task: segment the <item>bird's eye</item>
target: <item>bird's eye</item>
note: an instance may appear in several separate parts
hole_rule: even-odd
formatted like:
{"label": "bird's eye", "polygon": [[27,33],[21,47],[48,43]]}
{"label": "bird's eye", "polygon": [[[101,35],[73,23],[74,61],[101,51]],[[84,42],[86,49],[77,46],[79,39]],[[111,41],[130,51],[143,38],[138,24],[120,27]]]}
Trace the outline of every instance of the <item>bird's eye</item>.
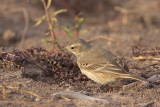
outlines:
{"label": "bird's eye", "polygon": [[71,49],[74,49],[74,47],[71,47]]}

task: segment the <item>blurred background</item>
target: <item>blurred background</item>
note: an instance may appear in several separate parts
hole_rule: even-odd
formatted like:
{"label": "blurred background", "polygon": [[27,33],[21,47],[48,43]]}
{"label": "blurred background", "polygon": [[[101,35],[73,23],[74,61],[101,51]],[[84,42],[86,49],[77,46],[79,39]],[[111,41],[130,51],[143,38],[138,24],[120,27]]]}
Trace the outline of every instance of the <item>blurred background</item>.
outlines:
{"label": "blurred background", "polygon": [[[80,37],[86,39],[91,39],[98,36],[102,36],[107,37],[114,40],[108,40],[106,43],[106,40],[102,40],[102,42],[98,45],[104,45],[104,43],[110,44],[114,41],[120,41],[124,43],[137,43],[137,42],[146,44],[147,45],[149,41],[153,43],[160,41],[159,37],[160,31],[159,32],[160,24],[160,0],[88,0],[84,1],[80,0],[53,0],[49,9],[49,14],[60,9],[67,9],[68,11],[64,13],[57,15],[58,23],[64,24],[68,23],[71,24],[75,24],[74,18],[79,14],[84,18],[84,21],[82,29],[86,29],[88,33],[86,33]],[[35,20],[45,14],[45,11],[41,0],[0,0],[0,46],[21,46],[27,48],[34,46],[38,46],[43,47],[42,38],[52,38],[44,35],[48,32],[48,25],[44,22],[43,22],[35,28],[34,26],[36,22]],[[55,34],[62,47],[69,38],[62,28],[60,27],[55,30]],[[115,43],[119,46],[118,42]],[[126,46],[127,44],[123,45]]]}
{"label": "blurred background", "polygon": [[[160,0],[0,0],[0,94],[0,107],[11,107],[11,105],[15,105],[15,107],[20,107],[25,104],[28,107],[28,104],[32,106],[49,107],[59,106],[68,107],[86,106],[93,107],[99,106],[110,107],[116,106],[131,107],[160,107],[160,82],[158,79],[158,74],[160,74]],[[59,47],[63,47],[75,36],[82,38],[92,45],[102,47],[109,50],[126,63],[131,73],[143,78],[153,80],[154,82],[154,87],[147,87],[138,82],[134,82],[131,80],[119,80],[115,83],[107,84],[106,86],[102,87],[86,78],[79,72],[79,69],[76,65],[74,56],[70,55],[63,51],[57,51],[54,39],[54,33]],[[94,99],[101,98],[109,101],[101,103],[97,101],[82,100],[81,94],[79,99],[73,95],[65,95],[67,96],[71,96],[71,98],[63,96],[63,92],[71,91],[70,90],[94,97],[96,98]],[[48,13],[52,22],[49,28],[46,13],[44,6],[45,2],[48,7]],[[62,99],[57,97],[53,99],[55,92],[62,93]],[[50,28],[54,29],[53,35],[50,34]],[[49,1],[52,1],[49,7]],[[135,83],[137,84],[132,84],[131,82]]]}

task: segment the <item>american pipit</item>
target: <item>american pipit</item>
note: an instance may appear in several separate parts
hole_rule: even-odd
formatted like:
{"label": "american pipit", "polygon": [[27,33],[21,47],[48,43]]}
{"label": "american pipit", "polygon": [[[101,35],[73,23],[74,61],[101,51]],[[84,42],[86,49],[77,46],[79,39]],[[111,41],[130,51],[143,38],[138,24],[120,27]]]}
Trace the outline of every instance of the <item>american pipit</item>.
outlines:
{"label": "american pipit", "polygon": [[103,84],[107,84],[107,83],[116,81],[117,79],[124,78],[129,78],[137,80],[144,82],[149,82],[141,77],[139,77],[129,74],[129,70],[126,64],[123,62],[108,50],[99,47],[95,47],[90,45],[85,41],[82,39],[77,38],[72,40],[71,40],[66,47],[66,49],[76,55],[77,59],[77,63],[82,73],[83,74],[90,78],[92,80],[98,83]]}

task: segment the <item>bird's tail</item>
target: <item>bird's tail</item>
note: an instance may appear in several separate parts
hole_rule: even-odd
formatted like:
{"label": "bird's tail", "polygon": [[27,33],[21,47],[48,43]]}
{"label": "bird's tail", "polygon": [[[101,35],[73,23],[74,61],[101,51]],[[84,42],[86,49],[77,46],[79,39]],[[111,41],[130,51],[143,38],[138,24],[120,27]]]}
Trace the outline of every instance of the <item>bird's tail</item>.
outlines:
{"label": "bird's tail", "polygon": [[125,78],[129,78],[137,80],[145,83],[149,83],[150,82],[145,79],[141,77],[136,76],[127,74],[125,74],[120,77]]}

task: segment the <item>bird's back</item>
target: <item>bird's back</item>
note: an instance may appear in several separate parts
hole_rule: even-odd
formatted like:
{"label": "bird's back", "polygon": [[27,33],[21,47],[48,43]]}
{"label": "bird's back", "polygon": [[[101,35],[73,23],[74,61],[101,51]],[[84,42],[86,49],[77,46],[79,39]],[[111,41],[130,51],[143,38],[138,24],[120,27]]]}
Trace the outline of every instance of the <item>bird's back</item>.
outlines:
{"label": "bird's back", "polygon": [[126,64],[119,59],[119,58],[114,55],[108,50],[98,47],[92,47],[88,49],[87,49],[85,53],[77,58],[77,62],[79,63],[79,61],[82,65],[82,63],[85,64],[90,64],[93,66],[89,68],[97,67],[95,66],[100,67],[104,67],[105,69],[109,68],[107,69],[112,70],[115,72],[119,73],[123,73],[125,74],[129,72],[129,70]]}

